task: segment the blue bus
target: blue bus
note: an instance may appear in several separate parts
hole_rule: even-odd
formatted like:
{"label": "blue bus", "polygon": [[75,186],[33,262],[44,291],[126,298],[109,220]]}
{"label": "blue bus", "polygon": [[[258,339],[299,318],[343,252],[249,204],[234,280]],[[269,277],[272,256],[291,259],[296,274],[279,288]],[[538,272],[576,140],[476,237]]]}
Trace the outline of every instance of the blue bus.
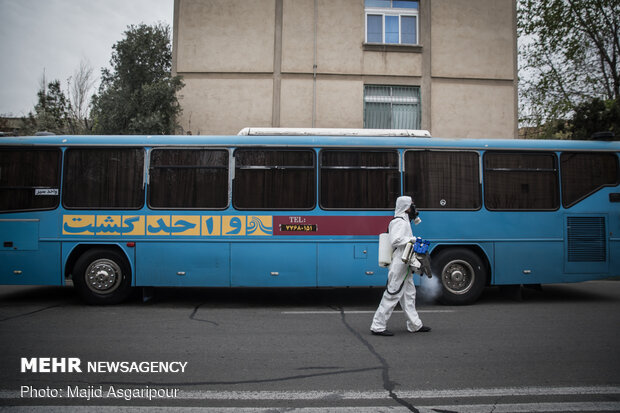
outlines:
{"label": "blue bus", "polygon": [[423,220],[413,233],[430,241],[433,272],[443,284],[443,301],[449,304],[474,303],[486,286],[577,282],[620,275],[620,208],[619,163],[620,143],[605,141],[462,140],[433,138],[421,131],[361,131],[250,129],[237,136],[56,136],[1,138],[0,149],[0,283],[19,285],[65,285],[69,279],[88,304],[114,304],[126,299],[134,287],[180,286],[223,287],[332,287],[385,286],[388,269],[378,266],[378,234],[385,232],[393,214],[395,199],[402,194],[412,196]]}

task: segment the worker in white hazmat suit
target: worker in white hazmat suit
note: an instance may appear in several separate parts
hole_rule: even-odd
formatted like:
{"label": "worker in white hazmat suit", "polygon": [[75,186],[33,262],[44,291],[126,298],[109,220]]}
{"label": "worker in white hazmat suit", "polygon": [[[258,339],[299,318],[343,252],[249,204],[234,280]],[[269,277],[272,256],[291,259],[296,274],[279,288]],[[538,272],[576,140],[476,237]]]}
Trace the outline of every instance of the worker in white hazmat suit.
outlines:
{"label": "worker in white hazmat suit", "polygon": [[388,275],[388,283],[378,308],[374,315],[373,321],[370,329],[373,335],[390,336],[394,334],[387,329],[387,323],[398,301],[407,316],[407,331],[412,332],[427,332],[431,330],[429,326],[424,326],[418,315],[415,306],[416,289],[413,281],[412,272],[408,264],[402,261],[401,257],[407,243],[415,240],[412,231],[410,221],[415,218],[412,209],[412,198],[407,196],[401,196],[396,201],[394,218],[389,225],[389,240],[394,249]]}

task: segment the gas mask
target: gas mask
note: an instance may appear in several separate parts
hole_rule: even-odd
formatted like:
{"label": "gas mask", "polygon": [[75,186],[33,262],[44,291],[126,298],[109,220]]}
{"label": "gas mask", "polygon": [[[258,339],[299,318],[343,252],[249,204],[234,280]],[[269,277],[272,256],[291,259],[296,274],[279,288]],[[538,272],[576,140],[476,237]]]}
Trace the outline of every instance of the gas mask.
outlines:
{"label": "gas mask", "polygon": [[414,222],[415,225],[418,225],[420,222],[421,224],[421,219],[418,217],[419,213],[416,208],[414,204],[411,204],[411,206],[409,210],[409,212],[407,212],[409,219]]}

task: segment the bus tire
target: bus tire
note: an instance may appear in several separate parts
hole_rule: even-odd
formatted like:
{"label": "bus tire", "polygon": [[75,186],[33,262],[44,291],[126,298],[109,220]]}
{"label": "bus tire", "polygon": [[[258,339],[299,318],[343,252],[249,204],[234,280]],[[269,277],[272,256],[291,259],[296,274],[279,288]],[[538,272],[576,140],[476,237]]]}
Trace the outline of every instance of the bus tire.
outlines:
{"label": "bus tire", "polygon": [[79,257],[75,264],[73,274],[73,280],[74,286],[82,298],[89,304],[97,305],[116,304],[121,302],[127,299],[131,293],[131,273],[130,266],[125,256],[120,252],[110,249],[97,248],[86,251]]}
{"label": "bus tire", "polygon": [[464,248],[451,248],[439,252],[436,256],[432,257],[432,268],[434,276],[439,277],[442,285],[442,294],[440,300],[442,303],[450,305],[464,305],[474,303],[480,296],[486,285],[487,279],[487,272],[486,267],[482,259],[474,251]]}

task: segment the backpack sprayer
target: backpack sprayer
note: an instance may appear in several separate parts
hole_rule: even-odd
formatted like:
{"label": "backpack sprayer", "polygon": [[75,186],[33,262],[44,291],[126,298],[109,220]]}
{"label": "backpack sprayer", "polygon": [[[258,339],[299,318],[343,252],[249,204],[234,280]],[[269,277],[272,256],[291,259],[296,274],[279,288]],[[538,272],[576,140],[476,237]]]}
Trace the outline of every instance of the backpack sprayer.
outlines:
{"label": "backpack sprayer", "polygon": [[[413,240],[408,242],[401,258],[403,262],[410,265],[413,269],[414,273],[421,275],[426,274],[430,279],[432,275],[428,250],[431,242],[418,237]],[[378,258],[379,266],[384,267],[388,267],[391,263],[394,250],[389,239],[389,233],[381,233],[379,236],[379,245]],[[419,217],[419,213],[412,203],[410,216],[415,226],[422,222]]]}
{"label": "backpack sprayer", "polygon": [[409,265],[413,268],[414,273],[421,275],[427,275],[430,279],[432,276],[432,271],[430,267],[430,258],[428,255],[428,250],[430,245],[430,241],[424,240],[418,237],[413,242],[413,240],[407,243],[403,252],[401,259],[403,262]]}

